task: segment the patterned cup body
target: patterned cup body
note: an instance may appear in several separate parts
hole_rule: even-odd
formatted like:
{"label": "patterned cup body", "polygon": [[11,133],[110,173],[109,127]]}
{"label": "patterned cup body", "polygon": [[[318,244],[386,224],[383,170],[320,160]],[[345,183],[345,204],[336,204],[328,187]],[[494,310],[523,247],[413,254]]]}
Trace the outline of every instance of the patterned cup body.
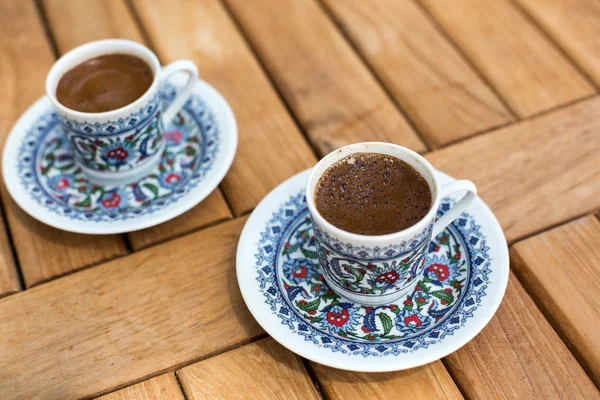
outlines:
{"label": "patterned cup body", "polygon": [[[327,155],[316,165],[307,183],[306,198],[313,224],[319,261],[325,280],[334,291],[352,301],[367,305],[379,305],[388,304],[412,291],[423,274],[427,255],[432,237],[441,231],[467,207],[476,196],[476,187],[470,181],[456,181],[442,187],[440,186],[433,168],[425,159],[416,153],[403,147],[386,143],[371,142],[346,146]],[[317,211],[314,200],[314,190],[319,179],[329,166],[355,152],[368,152],[394,156],[410,164],[424,177],[428,184],[432,195],[432,204],[429,213],[414,225],[400,232],[374,236],[357,234],[341,230],[324,219]],[[436,222],[435,217],[440,202],[443,197],[458,191],[468,192],[458,203]]]}
{"label": "patterned cup body", "polygon": [[[117,185],[130,183],[148,174],[159,162],[165,143],[163,136],[165,124],[171,120],[189,97],[198,78],[197,68],[191,61],[181,60],[162,68],[155,54],[146,47],[135,42],[117,39],[111,39],[87,43],[68,52],[56,62],[49,72],[46,82],[46,91],[60,118],[75,157],[74,161],[88,177],[92,181],[99,184]],[[88,113],[72,110],[59,103],[56,97],[56,88],[61,77],[72,68],[85,61],[103,55],[117,53],[131,54],[144,60],[152,69],[154,76],[153,82],[148,90],[137,100],[117,110],[99,113]],[[185,87],[167,110],[163,111],[160,98],[160,86],[169,76],[178,71],[187,71],[190,77]]]}

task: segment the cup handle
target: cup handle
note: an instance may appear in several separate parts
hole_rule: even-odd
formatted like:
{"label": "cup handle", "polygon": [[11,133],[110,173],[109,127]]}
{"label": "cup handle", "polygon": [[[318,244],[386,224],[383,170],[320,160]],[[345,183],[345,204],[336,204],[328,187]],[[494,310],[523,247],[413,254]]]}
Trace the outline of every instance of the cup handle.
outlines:
{"label": "cup handle", "polygon": [[170,76],[179,71],[186,71],[189,75],[187,82],[184,88],[175,98],[163,114],[163,123],[165,128],[171,120],[172,121],[175,116],[184,105],[193,92],[195,84],[198,80],[198,68],[191,60],[179,60],[162,67],[160,74],[161,84],[164,84]]}
{"label": "cup handle", "polygon": [[435,223],[433,229],[433,237],[434,237],[450,224],[455,219],[471,204],[477,195],[477,190],[475,185],[471,181],[465,180],[458,180],[442,186],[440,191],[442,199],[456,192],[463,191],[467,191],[467,193],[449,210],[440,218]]}

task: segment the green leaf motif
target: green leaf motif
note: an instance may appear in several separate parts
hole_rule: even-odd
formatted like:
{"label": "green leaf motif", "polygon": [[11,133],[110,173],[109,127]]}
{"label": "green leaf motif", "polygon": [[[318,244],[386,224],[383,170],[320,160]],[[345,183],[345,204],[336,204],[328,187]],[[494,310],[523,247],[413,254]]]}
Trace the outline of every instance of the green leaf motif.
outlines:
{"label": "green leaf motif", "polygon": [[153,193],[155,197],[158,197],[158,189],[156,185],[150,183],[145,183],[147,184],[142,185]]}
{"label": "green leaf motif", "polygon": [[303,254],[306,258],[313,259],[318,259],[318,255],[317,252],[303,248],[301,248],[301,250]]}
{"label": "green leaf motif", "polygon": [[378,313],[377,315],[382,323],[384,330],[384,335],[387,335],[391,330],[393,326],[393,323],[390,317],[386,314],[382,312],[383,313]]}
{"label": "green leaf motif", "polygon": [[83,201],[74,203],[75,206],[78,207],[87,207],[91,204],[91,200],[89,196],[87,196]]}
{"label": "green leaf motif", "polygon": [[300,246],[301,245],[297,243],[293,245],[292,245],[289,247],[284,248],[283,252],[281,252],[285,255],[286,254],[290,254],[296,251]]}
{"label": "green leaf motif", "polygon": [[444,300],[449,304],[453,302],[454,300],[454,296],[450,293],[448,293],[442,290],[438,290],[431,293],[434,296],[442,300]]}
{"label": "green leaf motif", "polygon": [[298,301],[296,303],[297,307],[306,312],[310,312],[317,311],[320,303],[320,299],[318,298],[310,302],[302,304]]}

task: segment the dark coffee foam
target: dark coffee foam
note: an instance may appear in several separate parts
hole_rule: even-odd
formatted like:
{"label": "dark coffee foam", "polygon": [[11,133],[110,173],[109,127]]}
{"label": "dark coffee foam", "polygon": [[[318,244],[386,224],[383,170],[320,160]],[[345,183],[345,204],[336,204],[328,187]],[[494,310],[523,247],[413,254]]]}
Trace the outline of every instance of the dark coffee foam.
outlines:
{"label": "dark coffee foam", "polygon": [[111,111],[125,106],[133,102],[142,96],[152,84],[154,77],[151,67],[144,61],[136,56],[125,54],[110,54],[88,60],[76,66],[64,74],[57,85],[56,95],[59,102],[70,109],[82,112],[95,113]]}
{"label": "dark coffee foam", "polygon": [[315,191],[315,201],[317,209],[324,218],[337,227],[349,232],[367,235],[379,235],[397,232],[412,226],[424,217],[431,207],[432,198],[428,183],[413,167],[396,157],[374,153],[355,153],[333,164],[326,170],[317,183]]}

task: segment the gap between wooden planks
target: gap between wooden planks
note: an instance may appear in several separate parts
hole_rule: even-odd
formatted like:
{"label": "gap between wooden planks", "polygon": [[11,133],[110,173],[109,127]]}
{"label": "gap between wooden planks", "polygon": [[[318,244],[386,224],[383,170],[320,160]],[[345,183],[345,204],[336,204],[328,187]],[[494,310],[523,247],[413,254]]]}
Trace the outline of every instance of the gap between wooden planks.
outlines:
{"label": "gap between wooden planks", "polygon": [[397,143],[411,148],[419,152],[426,150],[425,146],[368,69],[323,10],[312,0],[289,0],[285,2],[277,0],[254,0],[251,7],[245,0],[225,0],[227,4],[277,86],[283,97],[301,124],[319,155],[323,156],[336,149],[348,144],[366,141],[380,141]]}
{"label": "gap between wooden planks", "polygon": [[510,0],[481,1],[477,0],[419,0],[466,55],[519,117],[523,118],[595,93],[595,89],[547,38],[520,11]]}
{"label": "gap between wooden planks", "polygon": [[511,258],[515,272],[544,314],[594,382],[600,388],[600,341],[597,332],[600,327],[600,312],[597,306],[600,299],[600,223],[595,215],[590,215],[519,242],[511,247]]}
{"label": "gap between wooden planks", "polygon": [[469,63],[439,31],[434,23],[414,2],[407,0],[382,0],[367,2],[360,0],[322,0],[366,61],[380,78],[397,102],[401,105],[417,128],[435,149],[458,140],[511,122],[513,118],[510,112],[471,67]]}

